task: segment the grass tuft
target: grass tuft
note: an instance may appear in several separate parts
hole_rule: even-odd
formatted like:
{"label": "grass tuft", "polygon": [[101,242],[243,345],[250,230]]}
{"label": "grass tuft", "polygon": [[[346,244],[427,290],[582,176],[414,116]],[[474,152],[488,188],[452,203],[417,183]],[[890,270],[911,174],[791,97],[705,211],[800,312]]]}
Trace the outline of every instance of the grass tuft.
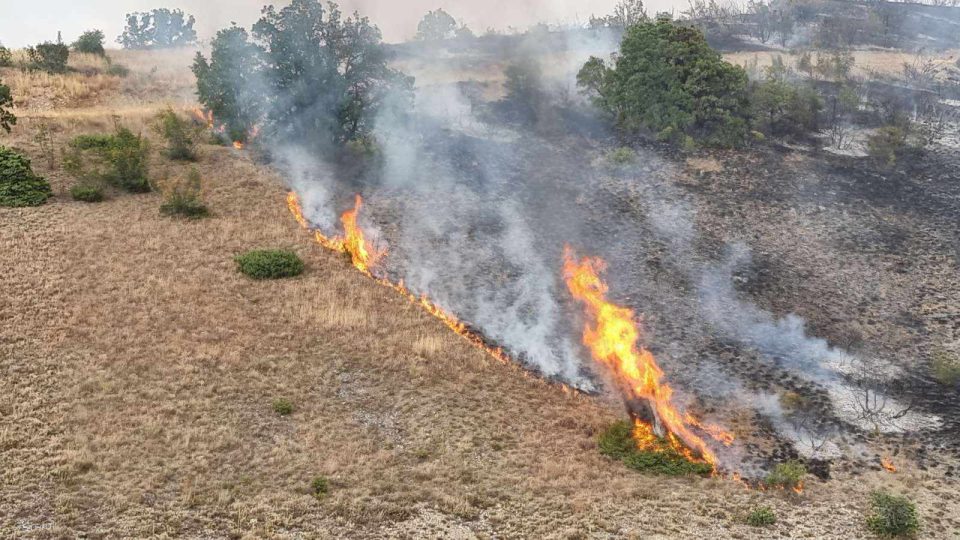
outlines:
{"label": "grass tuft", "polygon": [[72,198],[76,201],[91,203],[103,202],[104,198],[103,190],[97,186],[80,185],[74,185],[70,190]]}
{"label": "grass tuft", "polygon": [[281,416],[286,416],[292,414],[294,408],[292,403],[287,399],[283,398],[279,398],[273,401],[272,405],[274,412]]}
{"label": "grass tuft", "polygon": [[754,509],[746,516],[745,521],[748,525],[755,527],[763,527],[772,525],[776,523],[776,516],[773,510],[767,506],[763,506]]}

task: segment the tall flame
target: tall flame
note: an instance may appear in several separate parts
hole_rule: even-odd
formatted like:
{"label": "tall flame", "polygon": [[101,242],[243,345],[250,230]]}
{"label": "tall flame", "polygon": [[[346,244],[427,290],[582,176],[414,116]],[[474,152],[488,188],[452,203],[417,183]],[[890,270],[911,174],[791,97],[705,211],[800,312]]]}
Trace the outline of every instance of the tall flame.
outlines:
{"label": "tall flame", "polygon": [[714,426],[705,426],[693,420],[692,416],[683,414],[671,403],[673,389],[663,381],[664,374],[651,352],[638,345],[641,335],[634,313],[631,309],[614,304],[607,299],[608,286],[599,276],[607,267],[602,258],[578,258],[569,246],[565,248],[563,273],[568,289],[575,298],[584,304],[587,320],[583,334],[583,343],[589,348],[594,359],[609,368],[631,398],[645,400],[650,404],[655,416],[653,425],[648,425],[637,419],[634,437],[640,446],[650,446],[655,434],[665,427],[667,440],[689,459],[697,459],[686,448],[693,450],[707,463],[716,466],[716,456],[704,440],[690,428],[695,427],[726,444],[732,441],[733,436]]}

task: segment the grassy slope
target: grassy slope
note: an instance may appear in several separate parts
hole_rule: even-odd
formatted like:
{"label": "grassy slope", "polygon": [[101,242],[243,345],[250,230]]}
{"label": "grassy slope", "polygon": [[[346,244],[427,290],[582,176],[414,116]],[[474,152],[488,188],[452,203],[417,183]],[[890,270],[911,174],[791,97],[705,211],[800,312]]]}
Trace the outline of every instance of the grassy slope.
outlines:
{"label": "grassy slope", "polygon": [[[285,209],[282,179],[229,148],[204,147],[200,168],[208,182],[213,219],[182,223],[159,216],[159,195],[121,196],[100,205],[75,204],[62,194],[40,209],[0,209],[0,459],[0,536],[57,537],[86,533],[92,536],[406,537],[567,537],[610,536],[639,538],[793,536],[848,538],[863,535],[862,516],[871,484],[887,483],[922,491],[929,479],[908,471],[900,476],[873,474],[848,482],[814,483],[804,499],[748,492],[725,480],[645,477],[599,455],[594,434],[621,414],[617,404],[563,393],[477,351],[413,305],[355,272],[341,257],[321,251],[296,225]],[[39,116],[53,121],[61,143],[72,133],[109,126],[108,112],[113,98],[100,98],[54,110],[22,109],[23,124],[0,144],[14,144],[39,157],[31,133]],[[304,277],[282,282],[252,282],[236,273],[232,257],[243,249],[286,246],[302,254],[309,267]],[[780,519],[773,529],[755,530],[739,523],[738,516],[758,503],[774,506]],[[161,92],[145,97],[115,96],[138,109],[123,119],[136,125],[168,100]],[[331,479],[330,495],[319,502],[308,493],[310,481],[319,474]],[[295,413],[281,419],[270,405],[279,396],[293,401]],[[155,157],[153,171],[179,174],[183,167]],[[68,181],[37,159],[40,171],[51,176],[58,192]],[[128,86],[150,76],[149,61],[142,61]]]}

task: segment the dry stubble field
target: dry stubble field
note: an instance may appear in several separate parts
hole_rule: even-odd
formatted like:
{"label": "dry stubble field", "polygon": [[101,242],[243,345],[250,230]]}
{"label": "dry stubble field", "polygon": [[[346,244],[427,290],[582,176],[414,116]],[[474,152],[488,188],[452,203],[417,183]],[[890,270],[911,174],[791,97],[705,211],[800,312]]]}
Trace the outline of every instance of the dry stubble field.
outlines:
{"label": "dry stubble field", "polygon": [[[748,491],[726,479],[664,478],[633,473],[597,453],[594,434],[623,413],[615,401],[571,395],[487,357],[406,300],[357,273],[344,258],[321,250],[297,225],[285,209],[283,178],[232,149],[204,145],[200,163],[214,217],[188,223],[159,216],[160,195],[120,195],[96,206],[73,202],[64,193],[69,180],[47,164],[32,137],[39,122],[48,122],[61,145],[73,134],[106,129],[115,113],[138,130],[157,109],[182,102],[188,76],[167,77],[151,63],[173,65],[187,56],[175,53],[168,57],[123,58],[135,72],[82,99],[63,98],[55,83],[19,106],[20,126],[0,143],[24,149],[51,179],[57,196],[40,208],[0,210],[0,537],[395,538],[855,538],[867,535],[862,523],[870,489],[882,484],[917,499],[928,537],[949,537],[958,502],[946,485],[906,464],[897,476],[875,471],[810,484],[804,497]],[[245,249],[289,246],[306,260],[309,270],[300,278],[279,282],[252,282],[236,273],[232,257]],[[741,523],[742,514],[760,504],[775,508],[780,521],[770,529],[754,529]],[[181,175],[184,168],[154,155],[153,174]],[[319,501],[309,491],[316,476],[330,479],[330,493]],[[280,418],[270,404],[281,396],[294,403],[294,414]],[[84,84],[81,74],[58,85]],[[24,77],[15,92],[37,82]]]}

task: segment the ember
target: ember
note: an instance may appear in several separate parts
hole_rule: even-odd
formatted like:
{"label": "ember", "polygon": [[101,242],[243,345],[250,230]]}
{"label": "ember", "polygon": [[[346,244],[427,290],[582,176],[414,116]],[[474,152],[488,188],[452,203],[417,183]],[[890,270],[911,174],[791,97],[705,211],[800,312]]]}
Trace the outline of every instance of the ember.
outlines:
{"label": "ember", "polygon": [[880,461],[881,466],[887,471],[893,473],[897,472],[897,469],[890,458],[886,456],[883,456]]}

